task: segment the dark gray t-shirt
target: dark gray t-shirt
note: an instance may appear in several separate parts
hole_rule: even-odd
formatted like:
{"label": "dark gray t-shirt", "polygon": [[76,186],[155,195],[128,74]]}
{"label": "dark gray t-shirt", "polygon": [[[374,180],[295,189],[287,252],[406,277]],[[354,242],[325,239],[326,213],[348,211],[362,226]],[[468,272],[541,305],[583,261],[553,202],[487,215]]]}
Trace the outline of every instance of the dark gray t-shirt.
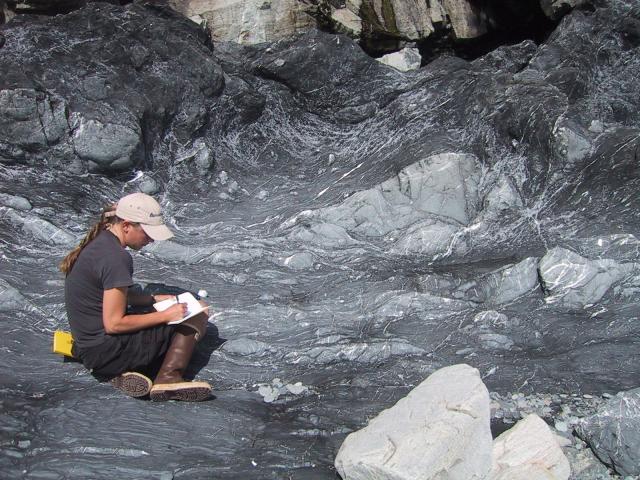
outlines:
{"label": "dark gray t-shirt", "polygon": [[102,314],[104,290],[122,287],[130,287],[133,283],[133,262],[131,256],[121,245],[117,237],[109,231],[103,231],[83,249],[65,280],[65,299],[68,319],[76,345],[80,348],[92,347],[101,344],[105,339],[105,333]]}

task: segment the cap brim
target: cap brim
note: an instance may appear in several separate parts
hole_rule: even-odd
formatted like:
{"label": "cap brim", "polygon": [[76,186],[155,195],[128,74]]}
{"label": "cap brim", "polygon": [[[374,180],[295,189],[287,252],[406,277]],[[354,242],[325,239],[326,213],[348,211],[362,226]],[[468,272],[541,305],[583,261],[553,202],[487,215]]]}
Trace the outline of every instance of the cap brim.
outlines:
{"label": "cap brim", "polygon": [[173,237],[174,235],[169,228],[164,225],[155,225],[141,224],[142,229],[144,230],[147,235],[155,241],[160,241],[167,240]]}

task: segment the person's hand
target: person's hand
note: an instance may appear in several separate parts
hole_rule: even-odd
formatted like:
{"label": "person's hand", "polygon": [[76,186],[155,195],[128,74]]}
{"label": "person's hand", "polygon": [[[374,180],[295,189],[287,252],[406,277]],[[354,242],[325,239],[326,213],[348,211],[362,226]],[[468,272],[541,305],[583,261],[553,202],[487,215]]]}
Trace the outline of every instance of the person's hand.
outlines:
{"label": "person's hand", "polygon": [[187,313],[187,304],[183,303],[178,303],[173,305],[162,312],[166,314],[166,323],[182,319]]}
{"label": "person's hand", "polygon": [[176,297],[175,295],[165,294],[155,294],[157,295],[153,295],[154,301],[154,303],[169,299],[172,299]]}

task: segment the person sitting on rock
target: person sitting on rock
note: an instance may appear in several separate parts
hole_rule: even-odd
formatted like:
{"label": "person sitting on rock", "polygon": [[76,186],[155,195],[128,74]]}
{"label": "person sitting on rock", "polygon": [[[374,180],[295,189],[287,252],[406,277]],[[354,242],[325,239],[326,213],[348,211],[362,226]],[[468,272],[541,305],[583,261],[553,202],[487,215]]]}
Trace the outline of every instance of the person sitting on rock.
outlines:
{"label": "person sitting on rock", "polygon": [[[132,313],[132,307],[152,306],[154,302],[176,297],[172,295],[136,295],[128,290],[133,284],[133,261],[125,246],[137,250],[156,240],[166,240],[174,235],[163,222],[160,205],[151,197],[142,193],[134,193],[121,198],[116,204],[105,208],[98,223],[93,226],[79,245],[64,258],[59,267],[65,275],[65,299],[67,314],[74,342],[73,353],[94,375],[109,378],[114,386],[130,396],[141,397],[150,394],[151,401],[171,400],[200,401],[210,397],[211,387],[206,381],[191,382],[183,380],[183,374],[189,363],[197,341],[205,335],[208,322],[206,313],[202,312],[177,325],[167,325],[186,316],[186,304],[177,303],[166,310],[140,314]],[[155,381],[148,379],[156,372]]]}

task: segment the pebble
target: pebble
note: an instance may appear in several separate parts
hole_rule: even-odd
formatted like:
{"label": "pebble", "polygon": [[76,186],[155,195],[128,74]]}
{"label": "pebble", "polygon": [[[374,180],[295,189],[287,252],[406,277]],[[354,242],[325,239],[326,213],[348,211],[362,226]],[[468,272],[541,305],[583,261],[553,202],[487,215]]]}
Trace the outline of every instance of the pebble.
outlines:
{"label": "pebble", "polygon": [[522,393],[507,393],[503,395],[491,391],[490,395],[491,401],[491,416],[495,419],[501,419],[506,424],[512,424],[532,413],[536,414],[547,421],[550,425],[554,425],[559,434],[570,435],[574,425],[578,424],[581,418],[591,415],[597,411],[598,407],[607,400],[599,396],[584,397],[583,395],[555,394],[526,395]]}
{"label": "pebble", "polygon": [[158,184],[155,179],[147,177],[143,179],[139,185],[139,190],[143,193],[150,195],[156,194],[159,190]]}

